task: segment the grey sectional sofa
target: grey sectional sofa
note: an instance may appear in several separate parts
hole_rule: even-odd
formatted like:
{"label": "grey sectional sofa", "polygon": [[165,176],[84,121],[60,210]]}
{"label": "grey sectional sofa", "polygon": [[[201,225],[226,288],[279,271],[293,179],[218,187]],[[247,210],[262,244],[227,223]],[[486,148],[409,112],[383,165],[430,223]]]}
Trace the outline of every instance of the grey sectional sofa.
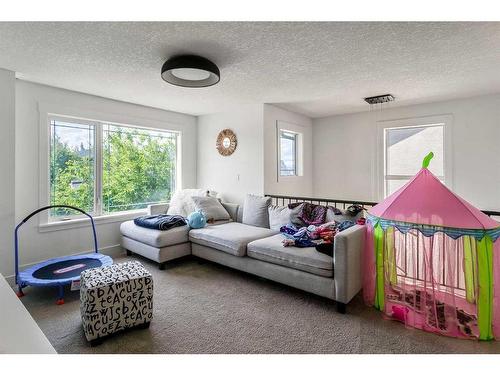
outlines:
{"label": "grey sectional sofa", "polygon": [[[159,231],[137,227],[130,221],[121,224],[122,246],[127,250],[127,254],[136,253],[160,263],[161,270],[167,261],[190,254],[214,262],[337,301],[337,311],[344,313],[347,304],[361,290],[361,260],[365,237],[365,227],[357,225],[343,231],[335,236],[333,258],[318,252],[313,248],[282,247],[282,235],[273,230],[244,224],[238,221],[239,213],[239,205],[222,203],[232,218],[232,222],[216,223],[200,229],[190,229],[186,226],[167,231]],[[149,209],[150,214],[166,213],[169,205],[151,205]]]}

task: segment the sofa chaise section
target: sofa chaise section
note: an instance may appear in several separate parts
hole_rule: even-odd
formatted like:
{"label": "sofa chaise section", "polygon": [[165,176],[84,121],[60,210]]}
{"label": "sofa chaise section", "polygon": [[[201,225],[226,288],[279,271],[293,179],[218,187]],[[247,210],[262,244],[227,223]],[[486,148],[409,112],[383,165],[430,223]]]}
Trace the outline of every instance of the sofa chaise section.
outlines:
{"label": "sofa chaise section", "polygon": [[[191,245],[188,234],[189,230],[189,226],[176,227],[166,231],[157,230],[140,227],[134,224],[133,219],[120,224],[121,240],[121,246],[127,251],[127,255],[134,253],[138,254],[159,263],[159,268],[164,269],[166,262],[191,254]],[[168,204],[160,204],[148,207],[148,214],[156,214],[165,213],[168,208]]]}
{"label": "sofa chaise section", "polygon": [[175,227],[165,231],[145,228],[135,225],[133,221],[131,220],[123,223],[120,228],[122,234],[127,237],[140,241],[151,246],[159,248],[166,247],[187,242],[189,241],[188,232],[189,234],[189,227],[187,226]]}

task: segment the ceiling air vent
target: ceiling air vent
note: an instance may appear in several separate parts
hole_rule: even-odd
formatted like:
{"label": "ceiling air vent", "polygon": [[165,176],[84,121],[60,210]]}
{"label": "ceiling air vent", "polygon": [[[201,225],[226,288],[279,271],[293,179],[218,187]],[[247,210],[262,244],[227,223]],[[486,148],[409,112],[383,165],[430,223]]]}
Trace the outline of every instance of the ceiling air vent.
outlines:
{"label": "ceiling air vent", "polygon": [[395,100],[395,98],[393,95],[389,94],[383,94],[385,95],[381,95],[370,97],[363,98],[367,103],[371,105],[376,104],[378,104],[390,102]]}

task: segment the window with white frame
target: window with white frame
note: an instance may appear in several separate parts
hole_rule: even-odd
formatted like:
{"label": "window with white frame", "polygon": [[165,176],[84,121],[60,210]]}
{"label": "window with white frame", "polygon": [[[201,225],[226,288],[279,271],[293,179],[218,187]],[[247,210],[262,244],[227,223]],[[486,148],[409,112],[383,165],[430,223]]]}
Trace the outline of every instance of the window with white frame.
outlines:
{"label": "window with white frame", "polygon": [[421,168],[423,158],[431,151],[435,154],[428,169],[444,183],[446,182],[445,175],[445,155],[446,151],[445,136],[445,122],[442,123],[424,123],[420,125],[385,127],[383,129],[384,159],[384,182],[383,180],[384,198],[393,193],[409,181]]}
{"label": "window with white frame", "polygon": [[280,176],[298,176],[298,134],[290,131],[284,130],[280,130],[279,133],[280,152],[279,163],[279,172]]}
{"label": "window with white frame", "polygon": [[[146,208],[149,204],[167,202],[176,188],[178,132],[155,130],[133,126],[113,124],[104,122],[54,116],[49,116],[50,132],[49,159],[49,201],[51,205],[66,205],[75,206],[97,216]],[[78,213],[63,209],[52,209],[49,218],[56,220],[67,218]]]}

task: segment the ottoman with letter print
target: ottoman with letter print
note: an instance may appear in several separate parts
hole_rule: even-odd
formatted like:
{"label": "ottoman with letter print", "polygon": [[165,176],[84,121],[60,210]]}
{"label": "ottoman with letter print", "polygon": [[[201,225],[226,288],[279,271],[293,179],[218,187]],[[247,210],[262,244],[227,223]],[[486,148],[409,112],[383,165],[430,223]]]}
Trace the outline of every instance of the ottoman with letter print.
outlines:
{"label": "ottoman with letter print", "polygon": [[80,294],[80,308],[84,332],[87,339],[92,345],[99,344],[103,338],[116,332],[133,327],[148,328],[153,315],[153,281],[152,276],[137,260],[124,263],[86,270],[81,273]]}

